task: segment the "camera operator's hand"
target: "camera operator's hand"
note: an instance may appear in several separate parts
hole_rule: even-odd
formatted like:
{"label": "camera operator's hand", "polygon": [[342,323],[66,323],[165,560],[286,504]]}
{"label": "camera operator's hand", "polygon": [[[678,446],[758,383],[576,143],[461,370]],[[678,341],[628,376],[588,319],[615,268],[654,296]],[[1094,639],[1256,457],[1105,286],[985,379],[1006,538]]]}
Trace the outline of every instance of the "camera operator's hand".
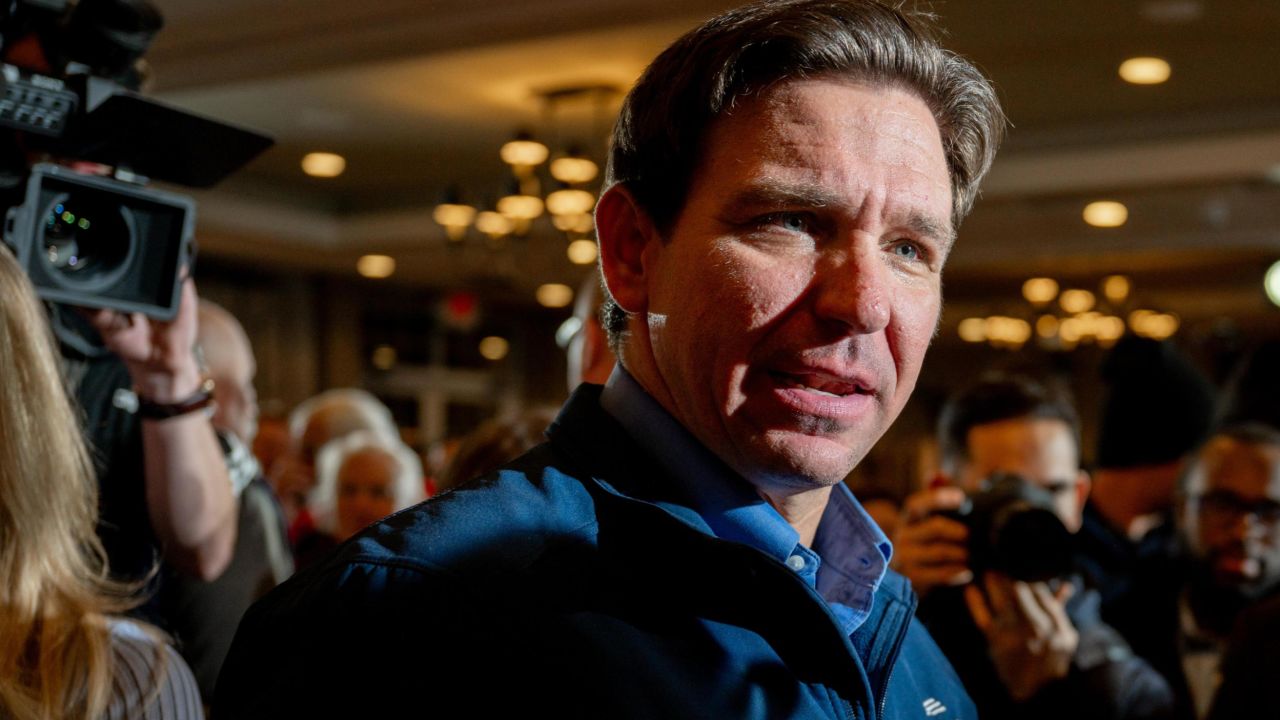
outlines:
{"label": "camera operator's hand", "polygon": [[924,596],[937,587],[965,584],[973,578],[969,569],[967,548],[968,530],[963,523],[936,513],[957,509],[964,503],[965,495],[961,489],[954,487],[938,487],[920,491],[908,497],[904,504],[903,513],[894,537],[891,567],[909,579],[918,595]]}
{"label": "camera operator's hand", "polygon": [[998,573],[991,572],[984,575],[985,594],[972,584],[965,589],[965,597],[974,621],[988,639],[988,652],[1011,697],[1018,701],[1028,700],[1049,682],[1067,676],[1079,641],[1079,634],[1066,615],[1065,604],[1074,588],[1066,583],[1055,594],[1046,583],[1015,581]]}
{"label": "camera operator's hand", "polygon": [[140,313],[127,314],[116,310],[103,309],[85,310],[84,314],[101,336],[105,346],[117,355],[125,364],[138,393],[149,400],[160,403],[173,403],[189,397],[199,389],[202,380],[199,366],[194,353],[197,325],[197,298],[193,281],[188,278],[183,281],[182,295],[177,315],[170,323],[150,319]]}
{"label": "camera operator's hand", "polygon": [[[206,412],[188,412],[169,418],[144,418],[141,422],[148,513],[166,559],[174,568],[203,581],[215,580],[229,564],[234,547],[236,527],[236,505],[223,454]],[[180,403],[196,394],[203,382],[195,351],[199,300],[192,279],[185,278],[178,312],[172,321],[164,322],[111,310],[87,310],[83,312],[98,331],[105,345],[125,363],[138,396],[159,404]]]}

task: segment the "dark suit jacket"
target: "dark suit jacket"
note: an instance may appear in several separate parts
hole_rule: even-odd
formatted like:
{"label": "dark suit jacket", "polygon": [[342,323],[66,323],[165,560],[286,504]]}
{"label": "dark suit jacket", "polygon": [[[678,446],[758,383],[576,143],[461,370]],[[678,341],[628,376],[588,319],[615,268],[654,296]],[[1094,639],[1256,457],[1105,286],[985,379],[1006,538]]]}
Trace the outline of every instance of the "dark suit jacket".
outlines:
{"label": "dark suit jacket", "polygon": [[668,492],[662,471],[599,406],[599,386],[578,390],[548,432],[550,440],[497,472],[376,524],[340,548],[335,556],[279,587],[246,615],[220,679],[214,709],[216,717],[488,717],[699,718],[869,718],[942,720],[975,718],[976,712],[949,665],[913,615],[914,597],[903,577],[890,575],[877,593],[873,613],[851,638],[843,634],[822,598],[785,565],[750,547],[714,537],[701,519]]}

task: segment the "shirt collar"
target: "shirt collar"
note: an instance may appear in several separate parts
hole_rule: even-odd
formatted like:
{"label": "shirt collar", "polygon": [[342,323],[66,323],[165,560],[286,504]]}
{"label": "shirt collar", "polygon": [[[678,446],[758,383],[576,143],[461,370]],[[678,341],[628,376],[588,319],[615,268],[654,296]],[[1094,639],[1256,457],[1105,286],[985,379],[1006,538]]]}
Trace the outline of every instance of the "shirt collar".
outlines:
{"label": "shirt collar", "polygon": [[748,545],[786,564],[827,599],[845,632],[852,632],[870,612],[874,592],[884,576],[892,550],[892,544],[857,501],[846,485],[840,482],[833,490],[817,532],[812,550],[801,546],[796,530],[746,482],[672,417],[621,365],[616,365],[602,392],[600,402],[603,409],[616,419],[642,448],[646,449],[666,471],[677,491],[718,537]]}

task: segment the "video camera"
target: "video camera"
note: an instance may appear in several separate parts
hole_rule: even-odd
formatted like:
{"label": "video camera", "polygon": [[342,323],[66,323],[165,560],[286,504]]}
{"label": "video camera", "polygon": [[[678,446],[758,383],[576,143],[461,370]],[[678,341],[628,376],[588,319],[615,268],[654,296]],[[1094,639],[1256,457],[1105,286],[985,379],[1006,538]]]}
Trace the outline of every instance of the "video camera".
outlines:
{"label": "video camera", "polygon": [[136,91],[144,74],[141,58],[164,23],[158,10],[145,0],[12,0],[0,12],[0,202],[8,207],[2,236],[43,298],[55,302],[141,313],[168,320],[177,313],[183,273],[194,260],[195,202],[185,196],[144,186],[151,179],[192,187],[211,187],[274,143],[268,136],[213,120],[144,97]]}
{"label": "video camera", "polygon": [[969,496],[958,510],[942,513],[967,525],[969,530],[969,565],[976,577],[989,570],[998,571],[1016,580],[1031,582],[1063,578],[1071,573],[1075,547],[1073,535],[1066,528],[1054,510],[1053,498],[1050,492],[1014,474],[996,473],[984,480],[979,491]]}

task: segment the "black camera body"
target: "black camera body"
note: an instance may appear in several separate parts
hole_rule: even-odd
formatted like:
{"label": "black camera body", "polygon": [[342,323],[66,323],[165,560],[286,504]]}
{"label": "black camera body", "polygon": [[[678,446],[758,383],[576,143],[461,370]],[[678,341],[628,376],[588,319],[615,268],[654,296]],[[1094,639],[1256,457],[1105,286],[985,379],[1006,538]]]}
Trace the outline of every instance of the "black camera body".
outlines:
{"label": "black camera body", "polygon": [[[12,55],[30,56],[34,46],[42,60],[36,68],[0,63],[0,194],[8,205],[3,236],[43,298],[55,302],[141,313],[166,321],[176,314],[181,296],[181,278],[194,260],[195,201],[187,197],[145,186],[152,179],[193,187],[210,187],[274,144],[270,137],[157,102],[128,88],[138,81],[138,61],[163,23],[158,11],[146,0],[81,0],[73,5],[63,0],[13,0],[7,11],[0,8],[0,48],[6,60]],[[39,159],[50,158],[111,173],[111,177],[77,171]]]}
{"label": "black camera body", "polygon": [[22,204],[8,209],[3,236],[40,295],[48,300],[74,305],[112,308],[127,312],[141,312],[167,321],[176,314],[181,292],[179,274],[192,260],[195,217],[193,200],[188,197],[131,185],[106,178],[84,175],[56,165],[36,164],[30,171]]}
{"label": "black camera body", "polygon": [[1063,578],[1071,573],[1075,548],[1074,538],[1054,511],[1053,498],[1050,492],[1017,475],[998,472],[985,480],[978,492],[970,495],[959,510],[942,513],[965,524],[969,531],[968,549],[970,567],[978,578],[988,570],[998,571],[1016,580],[1031,582]]}

